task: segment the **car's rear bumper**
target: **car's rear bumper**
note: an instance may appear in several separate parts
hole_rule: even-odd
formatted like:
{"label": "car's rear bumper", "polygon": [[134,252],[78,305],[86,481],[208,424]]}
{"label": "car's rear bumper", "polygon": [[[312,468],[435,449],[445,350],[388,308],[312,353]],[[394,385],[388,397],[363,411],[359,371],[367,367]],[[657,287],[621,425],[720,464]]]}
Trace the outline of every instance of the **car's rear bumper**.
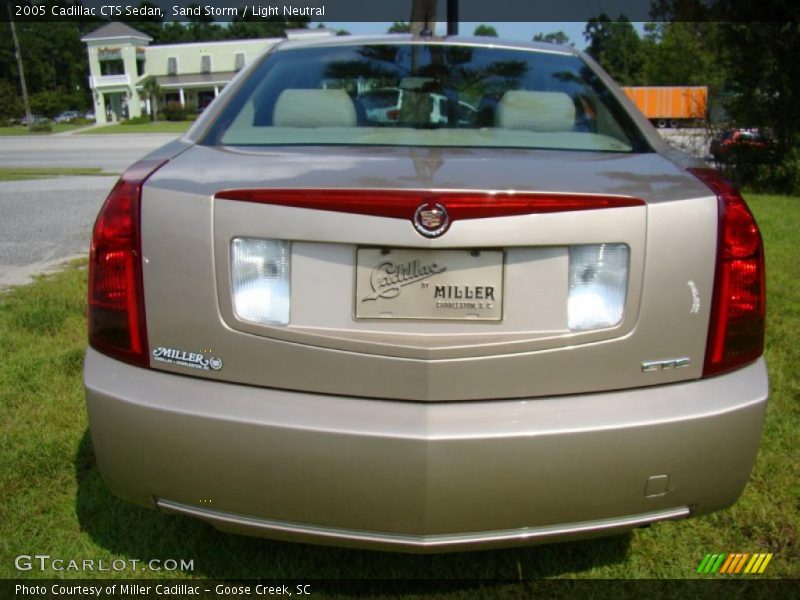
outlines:
{"label": "car's rear bumper", "polygon": [[439,403],[423,403],[326,396],[214,382],[128,366],[89,349],[86,360],[85,379],[92,437],[99,466],[111,490],[129,500],[167,511],[193,515],[226,530],[291,540],[413,551],[433,551],[551,541],[623,531],[650,522],[708,512],[729,506],[738,498],[748,478],[758,447],[768,390],[764,359],[729,374],[701,381],[624,391],[547,398]]}

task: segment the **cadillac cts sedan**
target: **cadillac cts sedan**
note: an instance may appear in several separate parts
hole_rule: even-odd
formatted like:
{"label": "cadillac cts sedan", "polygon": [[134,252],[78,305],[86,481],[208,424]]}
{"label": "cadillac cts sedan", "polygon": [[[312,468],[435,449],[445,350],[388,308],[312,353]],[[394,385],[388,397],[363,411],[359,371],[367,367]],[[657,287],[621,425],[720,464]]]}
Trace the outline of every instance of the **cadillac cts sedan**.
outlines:
{"label": "cadillac cts sedan", "polygon": [[[222,530],[295,541],[420,552],[496,547],[619,533],[655,522],[699,515],[728,507],[742,494],[757,452],[769,388],[763,355],[765,307],[764,252],[758,227],[739,192],[712,170],[669,148],[609,77],[588,57],[573,48],[458,38],[393,36],[302,39],[280,43],[239,74],[185,136],[132,165],[112,190],[96,221],[91,249],[85,386],[94,448],[104,479],[117,496],[157,510],[199,518]],[[404,91],[397,118],[371,120],[359,99],[384,88]],[[433,98],[446,98],[445,118],[431,118]]]}

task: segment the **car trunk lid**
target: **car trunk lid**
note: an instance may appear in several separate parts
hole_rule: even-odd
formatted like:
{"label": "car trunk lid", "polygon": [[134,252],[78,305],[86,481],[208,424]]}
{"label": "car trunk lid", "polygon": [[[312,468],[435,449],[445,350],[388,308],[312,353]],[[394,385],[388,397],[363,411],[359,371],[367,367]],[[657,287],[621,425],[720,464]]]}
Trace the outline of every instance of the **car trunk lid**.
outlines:
{"label": "car trunk lid", "polygon": [[[715,198],[692,176],[659,155],[525,150],[438,148],[193,148],[156,173],[143,192],[142,242],[150,348],[183,351],[219,360],[220,369],[189,368],[175,361],[152,361],[156,368],[257,385],[339,394],[415,400],[443,400],[521,397],[636,387],[700,376],[714,269],[716,208]],[[232,242],[237,239],[284,240],[290,249],[291,316],[287,325],[264,324],[241,318],[235,306],[231,259]],[[570,256],[576,247],[602,246],[627,248],[627,277],[621,319],[612,326],[577,331],[569,326]],[[334,193],[359,200],[381,194],[403,197],[407,210],[461,194],[500,205],[504,198],[556,198],[556,210],[500,216],[490,211],[471,219],[456,212],[445,231],[434,237],[423,236],[405,214],[387,215],[387,201],[378,202],[378,215],[332,209],[325,196]],[[571,197],[616,199],[605,208],[558,210],[557,200]],[[285,200],[299,195],[318,202],[304,205]],[[256,191],[271,202],[255,202],[244,190]],[[446,264],[445,273],[426,274]],[[661,367],[643,370],[644,363]]]}

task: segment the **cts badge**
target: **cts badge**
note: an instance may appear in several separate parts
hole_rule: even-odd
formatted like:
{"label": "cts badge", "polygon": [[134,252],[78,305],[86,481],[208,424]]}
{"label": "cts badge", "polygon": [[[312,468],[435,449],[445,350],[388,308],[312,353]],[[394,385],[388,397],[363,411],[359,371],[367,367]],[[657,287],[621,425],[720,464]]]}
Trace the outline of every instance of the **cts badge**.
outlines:
{"label": "cts badge", "polygon": [[414,227],[419,233],[426,237],[436,237],[444,233],[449,226],[450,222],[449,216],[444,206],[438,203],[424,203],[416,209],[413,220]]}

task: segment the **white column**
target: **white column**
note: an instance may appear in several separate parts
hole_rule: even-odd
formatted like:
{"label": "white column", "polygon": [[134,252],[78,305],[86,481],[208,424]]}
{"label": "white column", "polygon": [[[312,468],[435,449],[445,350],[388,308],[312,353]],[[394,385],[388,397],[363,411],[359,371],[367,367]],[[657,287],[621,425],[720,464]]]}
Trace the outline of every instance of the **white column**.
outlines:
{"label": "white column", "polygon": [[181,107],[185,107],[185,97],[184,90],[183,88],[179,88],[179,98]]}
{"label": "white column", "polygon": [[214,91],[215,99],[218,96],[219,92],[219,88],[218,86],[214,86]]}
{"label": "white column", "polygon": [[105,100],[104,96],[102,92],[94,91],[95,99],[94,105],[95,111],[95,119],[97,124],[106,124],[107,120]]}

